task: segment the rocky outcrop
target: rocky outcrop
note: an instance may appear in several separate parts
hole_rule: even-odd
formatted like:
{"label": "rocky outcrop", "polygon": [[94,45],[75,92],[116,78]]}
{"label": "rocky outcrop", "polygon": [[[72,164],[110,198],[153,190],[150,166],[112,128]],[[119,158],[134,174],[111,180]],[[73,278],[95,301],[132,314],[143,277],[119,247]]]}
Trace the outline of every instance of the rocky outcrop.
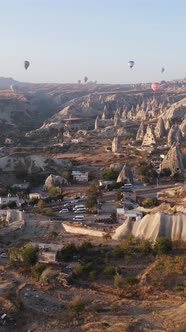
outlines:
{"label": "rocky outcrop", "polygon": [[118,152],[118,137],[114,137],[113,141],[112,142],[112,152],[115,152],[113,153]]}
{"label": "rocky outcrop", "polygon": [[166,132],[167,131],[169,131],[171,127],[171,123],[169,119],[164,119],[164,124]]}
{"label": "rocky outcrop", "polygon": [[122,164],[118,163],[116,164],[112,164],[111,163],[110,168],[117,170],[119,172],[121,172],[122,168],[123,168]]}
{"label": "rocky outcrop", "polygon": [[186,119],[184,119],[181,124],[180,127],[180,128],[182,135],[183,138],[186,138]]}
{"label": "rocky outcrop", "polygon": [[180,213],[170,215],[162,212],[158,212],[155,214],[148,214],[140,220],[133,221],[129,216],[124,223],[116,229],[115,233],[112,238],[115,240],[125,239],[128,235],[132,233],[135,238],[140,239],[145,239],[150,241],[155,242],[158,237],[169,237],[173,241],[179,240],[186,241],[186,214]]}
{"label": "rocky outcrop", "polygon": [[99,121],[98,123],[99,119],[97,116],[96,118],[94,126],[94,128],[96,131],[99,127]]}
{"label": "rocky outcrop", "polygon": [[180,147],[177,145],[172,145],[166,156],[164,158],[161,164],[161,169],[168,168],[171,170],[171,174],[172,176],[177,173],[184,175],[184,169],[183,156]]}
{"label": "rocky outcrop", "polygon": [[60,170],[63,168],[69,168],[72,166],[71,162],[67,160],[57,159],[47,158],[37,155],[22,156],[12,155],[13,156],[8,156],[0,158],[0,167],[1,171],[8,173],[9,172],[13,172],[21,174],[21,171],[24,175],[25,173],[30,174],[50,173],[55,171],[55,172]]}
{"label": "rocky outcrop", "polygon": [[68,181],[64,178],[60,176],[55,176],[57,175],[50,174],[45,181],[44,187],[47,191],[48,190],[52,187],[60,187],[61,189],[62,185],[64,185],[68,184]]}
{"label": "rocky outcrop", "polygon": [[146,131],[146,132],[143,139],[142,146],[147,146],[151,145],[156,144],[156,141],[152,127],[148,125]]}
{"label": "rocky outcrop", "polygon": [[182,134],[180,129],[178,125],[172,125],[171,129],[169,131],[167,139],[167,144],[169,147],[173,145],[174,144],[180,143],[178,144],[180,144],[182,140]]}
{"label": "rocky outcrop", "polygon": [[144,122],[142,121],[139,127],[136,137],[136,141],[142,141],[144,137],[145,133],[145,131]]}
{"label": "rocky outcrop", "polygon": [[129,162],[126,162],[121,171],[117,179],[117,182],[126,183],[132,183],[132,184],[134,183],[132,170],[131,169],[128,163]]}
{"label": "rocky outcrop", "polygon": [[161,116],[158,120],[157,124],[155,128],[154,133],[157,138],[161,138],[165,136],[166,134],[166,132],[163,119],[162,118]]}
{"label": "rocky outcrop", "polygon": [[182,120],[186,118],[186,98],[184,98],[179,101],[175,103],[174,103],[164,112],[163,117],[164,119],[175,120],[180,122]]}

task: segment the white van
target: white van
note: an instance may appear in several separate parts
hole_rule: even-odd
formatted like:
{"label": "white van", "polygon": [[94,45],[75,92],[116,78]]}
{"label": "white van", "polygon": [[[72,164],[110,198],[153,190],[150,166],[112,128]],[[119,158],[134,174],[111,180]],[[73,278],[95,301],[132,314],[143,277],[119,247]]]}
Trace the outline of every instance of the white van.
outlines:
{"label": "white van", "polygon": [[78,215],[74,217],[73,220],[79,221],[84,220],[84,216]]}
{"label": "white van", "polygon": [[81,204],[83,205],[75,205],[75,207],[73,209],[74,211],[80,208],[85,208],[85,205]]}
{"label": "white van", "polygon": [[79,208],[74,211],[76,213],[86,213],[86,208]]}
{"label": "white van", "polygon": [[70,211],[66,208],[65,208],[61,210],[60,209],[59,213],[68,213]]}

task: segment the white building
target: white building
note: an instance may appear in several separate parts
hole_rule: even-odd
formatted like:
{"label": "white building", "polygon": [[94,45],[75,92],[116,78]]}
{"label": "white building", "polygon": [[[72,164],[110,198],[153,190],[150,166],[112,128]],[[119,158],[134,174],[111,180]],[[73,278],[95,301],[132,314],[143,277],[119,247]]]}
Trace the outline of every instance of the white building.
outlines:
{"label": "white building", "polygon": [[122,224],[125,218],[130,217],[135,218],[135,220],[138,220],[142,218],[143,216],[143,212],[138,210],[132,209],[133,210],[129,210],[122,208],[118,208],[116,212],[118,220],[118,222],[119,220]]}
{"label": "white building", "polygon": [[0,197],[0,205],[7,204],[11,201],[15,201],[17,205],[18,206],[24,202],[24,200],[19,198],[18,196],[11,196],[9,195],[5,197]]}
{"label": "white building", "polygon": [[88,172],[85,172],[83,173],[79,171],[72,171],[72,173],[73,181],[78,182],[88,182]]}

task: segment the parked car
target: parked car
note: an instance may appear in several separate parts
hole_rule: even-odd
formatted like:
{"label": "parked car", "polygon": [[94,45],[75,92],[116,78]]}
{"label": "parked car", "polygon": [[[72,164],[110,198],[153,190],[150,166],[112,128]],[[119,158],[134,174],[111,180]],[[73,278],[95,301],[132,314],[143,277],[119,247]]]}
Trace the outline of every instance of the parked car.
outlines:
{"label": "parked car", "polygon": [[79,213],[86,213],[86,208],[79,208],[74,211],[76,213],[74,214]]}
{"label": "parked car", "polygon": [[78,221],[84,220],[84,216],[78,215],[74,217],[73,220]]}
{"label": "parked car", "polygon": [[68,213],[69,211],[69,209],[65,208],[61,210],[60,209],[59,213]]}
{"label": "parked car", "polygon": [[74,211],[81,208],[85,209],[85,205],[81,204],[77,205],[76,204],[74,208],[73,209]]}
{"label": "parked car", "polygon": [[139,205],[139,204],[136,203],[131,201],[122,201],[122,202],[125,208],[126,207],[127,208],[129,206],[133,208],[134,209],[140,206]]}
{"label": "parked car", "polygon": [[2,258],[8,258],[8,255],[5,253],[1,253],[0,256]]}

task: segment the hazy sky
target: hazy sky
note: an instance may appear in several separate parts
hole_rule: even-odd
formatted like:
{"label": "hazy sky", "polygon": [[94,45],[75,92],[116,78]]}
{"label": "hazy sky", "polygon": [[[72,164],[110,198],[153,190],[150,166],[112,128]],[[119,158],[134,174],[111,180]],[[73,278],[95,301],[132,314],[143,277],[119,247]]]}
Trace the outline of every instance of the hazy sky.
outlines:
{"label": "hazy sky", "polygon": [[[37,82],[75,82],[87,75],[90,80],[98,80],[98,82],[119,83],[147,82],[181,78],[186,77],[186,0],[47,0],[0,0],[0,76],[11,77],[20,81]],[[25,71],[22,64],[25,59],[31,62],[29,69]],[[134,60],[136,64],[131,71],[127,64],[129,60]],[[166,68],[165,73],[161,75],[161,66]]]}

